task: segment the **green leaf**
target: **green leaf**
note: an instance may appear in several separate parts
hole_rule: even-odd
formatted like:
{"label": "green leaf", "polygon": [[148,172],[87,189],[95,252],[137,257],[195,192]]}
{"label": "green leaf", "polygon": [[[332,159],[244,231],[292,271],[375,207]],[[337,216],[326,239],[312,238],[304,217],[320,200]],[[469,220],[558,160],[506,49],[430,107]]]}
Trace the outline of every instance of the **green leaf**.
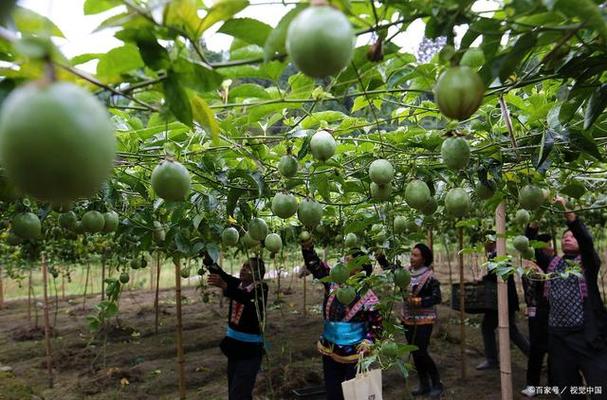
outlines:
{"label": "green leaf", "polygon": [[219,138],[219,126],[216,120],[214,112],[210,108],[207,103],[203,98],[198,96],[194,96],[191,101],[194,118],[210,135],[213,141],[216,142]]}
{"label": "green leaf", "polygon": [[22,33],[54,36],[64,38],[64,36],[60,29],[49,19],[29,9],[21,7],[16,7],[12,15],[17,29]]}
{"label": "green leaf", "polygon": [[221,84],[223,80],[223,76],[214,70],[207,67],[207,66],[182,58],[178,58],[173,64],[172,69],[182,83],[182,84],[191,89],[202,93],[211,91],[217,89]]}
{"label": "green leaf", "polygon": [[225,22],[218,32],[226,34],[250,44],[255,44],[263,47],[268,37],[272,30],[270,26],[260,21],[250,18],[238,18],[236,19],[231,19]]}
{"label": "green leaf", "polygon": [[602,156],[596,144],[594,137],[592,137],[588,131],[570,130],[570,143],[572,148],[579,150],[583,153],[590,155],[600,161],[602,161]]}
{"label": "green leaf", "polygon": [[569,16],[574,16],[579,18],[581,22],[582,22],[596,30],[602,38],[604,44],[607,43],[607,24],[598,5],[591,0],[558,0],[555,6],[558,10]]}
{"label": "green leaf", "polygon": [[159,44],[154,35],[150,30],[141,30],[137,36],[135,41],[140,53],[141,57],[146,65],[152,69],[157,70],[169,68],[170,60],[167,50]]}
{"label": "green leaf", "polygon": [[220,21],[229,19],[235,14],[247,7],[249,3],[248,0],[220,0],[215,2],[211,8],[209,9],[207,14],[203,19],[200,25],[196,31],[196,38],[213,25]]}
{"label": "green leaf", "polygon": [[78,55],[74,57],[70,60],[70,65],[75,66],[89,62],[89,61],[97,59],[103,56],[106,53],[87,53],[79,55]]}
{"label": "green leaf", "polygon": [[231,188],[229,192],[228,191],[226,206],[226,213],[228,217],[233,215],[235,209],[238,201],[241,195],[245,193],[245,191],[237,188]]}
{"label": "green leaf", "polygon": [[198,8],[196,0],[173,0],[168,3],[165,8],[163,17],[164,25],[178,29],[185,32],[189,38],[195,40],[199,38],[197,33],[202,22],[198,15]]}
{"label": "green leaf", "polygon": [[106,83],[113,83],[121,81],[121,75],[135,69],[143,67],[144,63],[136,46],[132,44],[125,44],[124,46],[112,49],[100,58],[97,67],[97,77],[102,81]]}
{"label": "green leaf", "polygon": [[192,107],[187,94],[185,90],[182,86],[180,80],[170,71],[163,83],[163,88],[165,95],[166,101],[170,110],[179,121],[191,127],[192,125],[193,116]]}
{"label": "green leaf", "polygon": [[100,13],[109,10],[118,6],[122,5],[122,0],[86,0],[84,4],[84,15],[91,15]]}
{"label": "green leaf", "polygon": [[584,184],[579,181],[572,181],[560,189],[560,192],[568,196],[578,199],[586,192],[586,188],[585,188]]}
{"label": "green leaf", "polygon": [[262,86],[250,83],[245,83],[235,87],[230,90],[229,95],[230,100],[238,98],[250,98],[269,99],[272,97],[270,95]]}
{"label": "green leaf", "polygon": [[501,81],[504,82],[510,77],[516,68],[529,52],[535,45],[537,38],[537,34],[533,33],[527,33],[519,37],[511,51],[499,58],[498,67],[499,65],[499,71],[498,75]]}
{"label": "green leaf", "polygon": [[596,89],[592,94],[588,100],[585,112],[584,123],[584,130],[589,129],[600,116],[607,106],[607,84],[603,84]]}
{"label": "green leaf", "polygon": [[267,62],[278,56],[282,56],[286,55],[286,37],[288,28],[291,22],[306,6],[298,5],[297,7],[289,11],[281,20],[268,36],[264,46],[264,60]]}

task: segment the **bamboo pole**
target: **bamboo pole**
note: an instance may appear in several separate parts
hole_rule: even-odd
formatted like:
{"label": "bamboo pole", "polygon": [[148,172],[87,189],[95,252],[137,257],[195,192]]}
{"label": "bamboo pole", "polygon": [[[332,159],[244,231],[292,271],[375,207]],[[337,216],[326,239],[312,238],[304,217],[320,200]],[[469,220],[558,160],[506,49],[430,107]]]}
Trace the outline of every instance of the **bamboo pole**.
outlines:
{"label": "bamboo pole", "polygon": [[49,306],[48,305],[48,271],[47,264],[43,253],[41,257],[42,265],[43,280],[43,284],[44,306],[43,304],[44,320],[45,344],[46,350],[47,366],[49,385],[50,388],[53,388],[52,354],[50,336]]}
{"label": "bamboo pole", "polygon": [[102,269],[101,288],[101,300],[104,301],[105,299],[105,278],[106,270],[105,259],[103,256],[101,262]]}
{"label": "bamboo pole", "polygon": [[461,226],[458,230],[458,242],[459,248],[458,255],[459,255],[458,259],[460,280],[459,284],[460,296],[460,340],[461,374],[461,379],[466,379],[466,368],[465,339],[465,297],[464,264],[463,243],[463,229]]}
{"label": "bamboo pole", "polygon": [[0,267],[0,310],[4,308],[4,291],[2,277],[2,270]]}
{"label": "bamboo pole", "polygon": [[155,334],[158,335],[159,321],[159,299],[160,277],[161,268],[160,261],[160,252],[158,251],[156,255],[156,287],[154,303],[155,315]]}
{"label": "bamboo pole", "polygon": [[90,262],[87,262],[87,266],[85,278],[85,282],[83,298],[83,304],[82,309],[84,310],[86,307],[86,301],[88,285],[89,280],[90,268]]}
{"label": "bamboo pole", "polygon": [[181,299],[181,286],[180,263],[180,259],[174,259],[175,268],[176,290],[176,314],[177,318],[176,333],[177,359],[179,383],[179,399],[182,400],[186,399],[185,374],[185,362],[183,344],[182,308]]}
{"label": "bamboo pole", "polygon": [[[501,397],[502,400],[509,400],[513,399],[510,343],[509,330],[508,307],[507,282],[502,279],[497,279],[498,299],[498,314],[499,350],[500,365]],[[506,256],[506,251],[505,227],[506,223],[505,218],[506,209],[504,200],[498,206],[496,210],[496,242],[497,256]]]}

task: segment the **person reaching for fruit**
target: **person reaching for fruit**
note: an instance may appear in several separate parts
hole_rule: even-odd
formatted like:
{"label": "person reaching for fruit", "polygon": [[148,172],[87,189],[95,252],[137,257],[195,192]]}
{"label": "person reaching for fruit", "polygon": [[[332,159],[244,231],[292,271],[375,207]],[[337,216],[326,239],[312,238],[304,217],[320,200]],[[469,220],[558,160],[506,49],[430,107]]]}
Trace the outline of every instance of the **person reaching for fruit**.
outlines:
{"label": "person reaching for fruit", "polygon": [[[405,328],[405,333],[408,343],[414,345],[419,348],[412,352],[415,366],[418,374],[420,386],[412,391],[412,396],[430,395],[431,398],[439,398],[443,392],[443,387],[437,367],[428,351],[433,325],[437,317],[436,310],[436,305],[441,303],[442,299],[439,281],[434,277],[432,266],[433,262],[433,254],[431,249],[423,243],[418,243],[413,248],[410,259],[410,272],[411,278],[404,299],[401,320]],[[395,269],[400,267],[390,264],[383,254],[377,254],[376,259],[383,269]]]}
{"label": "person reaching for fruit", "polygon": [[[359,257],[367,257],[360,249],[352,249],[349,255],[344,258],[345,264],[338,264],[331,268],[319,258],[315,250],[311,239],[307,238],[302,244],[302,252],[306,267],[316,279],[321,279],[329,276],[333,282],[322,282],[325,288],[323,306],[324,330],[316,346],[323,357],[323,368],[327,400],[343,400],[341,383],[354,378],[356,374],[356,366],[362,354],[366,353],[370,346],[381,333],[382,327],[382,320],[380,312],[376,308],[379,300],[373,291],[369,290],[361,296],[352,287],[343,285],[350,275],[361,271],[355,266],[364,259],[355,260]],[[371,275],[372,269],[370,264],[366,263],[361,266],[367,276]]]}
{"label": "person reaching for fruit", "polygon": [[228,359],[228,384],[229,400],[251,400],[257,374],[260,368],[264,351],[263,329],[262,329],[268,292],[268,286],[263,280],[265,273],[265,266],[262,259],[254,257],[247,260],[241,268],[239,279],[228,274],[207,255],[205,255],[204,262],[211,274],[208,278],[208,284],[223,289],[223,296],[230,298],[227,333],[219,346]]}

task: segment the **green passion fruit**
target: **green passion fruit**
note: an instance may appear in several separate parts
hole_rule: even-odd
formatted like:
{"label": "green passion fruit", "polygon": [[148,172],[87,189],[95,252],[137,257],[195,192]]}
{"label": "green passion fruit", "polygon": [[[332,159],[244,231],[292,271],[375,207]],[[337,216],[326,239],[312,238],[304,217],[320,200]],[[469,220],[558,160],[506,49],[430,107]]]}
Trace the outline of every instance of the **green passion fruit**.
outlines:
{"label": "green passion fruit", "polygon": [[426,183],[420,180],[413,180],[407,184],[405,191],[405,199],[408,205],[413,208],[419,210],[423,209],[431,198],[431,193]]}
{"label": "green passion fruit", "polygon": [[476,71],[466,66],[448,68],[438,79],[434,91],[435,99],[442,114],[450,119],[463,120],[467,119],[475,113],[482,103],[484,95],[485,86],[482,80]]}
{"label": "green passion fruit", "polygon": [[298,207],[298,203],[296,198],[294,195],[286,193],[277,193],[274,197],[272,201],[271,208],[273,213],[277,216],[283,219],[286,219],[294,215],[297,211]]}
{"label": "green passion fruit", "polygon": [[523,209],[521,209],[516,212],[514,220],[517,225],[521,225],[524,226],[528,224],[530,220],[530,214],[527,210]]}
{"label": "green passion fruit", "polygon": [[164,228],[162,224],[158,221],[154,221],[153,224],[153,240],[157,243],[161,243],[165,241],[166,237],[166,233]]}
{"label": "green passion fruit", "polygon": [[349,305],[355,300],[356,296],[356,292],[354,288],[349,286],[345,287],[342,287],[338,289],[337,288],[336,294],[337,300],[344,305]]}
{"label": "green passion fruit", "polygon": [[378,185],[385,185],[389,183],[393,180],[394,174],[394,169],[392,165],[388,160],[382,159],[377,159],[370,164],[369,171],[369,177],[372,181]]}
{"label": "green passion fruit", "polygon": [[512,244],[515,249],[522,253],[524,253],[528,248],[529,250],[529,240],[526,236],[521,235],[515,236],[512,241]]}
{"label": "green passion fruit", "polygon": [[441,154],[443,159],[443,163],[449,168],[453,170],[460,170],[465,168],[468,164],[470,157],[470,149],[466,139],[459,137],[448,137],[443,143],[441,147]]}
{"label": "green passion fruit", "polygon": [[480,182],[476,188],[475,192],[479,199],[483,200],[487,200],[493,197],[495,193],[495,186],[491,185],[491,186],[486,185]]}
{"label": "green passion fruit", "polygon": [[40,220],[36,214],[30,212],[26,212],[15,215],[12,221],[12,232],[22,239],[28,240],[40,238],[41,234],[41,224]]}
{"label": "green passion fruit", "polygon": [[55,201],[71,200],[94,195],[111,172],[115,155],[115,142],[113,126],[106,110],[94,96],[85,90],[70,83],[59,82],[50,84],[34,83],[16,89],[7,97],[0,112],[0,160],[9,179],[22,191],[42,200]]}
{"label": "green passion fruit", "polygon": [[394,219],[394,233],[397,234],[401,234],[405,232],[407,227],[407,220],[405,217],[401,216],[396,216]]}
{"label": "green passion fruit", "polygon": [[224,229],[221,236],[222,236],[222,243],[226,246],[236,246],[238,243],[240,237],[239,233],[237,229],[233,227],[229,227]]}
{"label": "green passion fruit", "polygon": [[370,185],[370,190],[372,198],[376,200],[381,201],[389,200],[393,190],[393,186],[389,183],[384,185],[379,185],[372,181]]}
{"label": "green passion fruit", "polygon": [[347,267],[343,264],[339,263],[334,266],[334,267],[330,269],[330,280],[338,284],[342,284],[346,282],[350,275],[350,272]]}
{"label": "green passion fruit", "polygon": [[103,214],[104,222],[103,232],[107,233],[114,232],[117,230],[119,223],[119,216],[116,212],[112,210]]}
{"label": "green passion fruit", "polygon": [[76,214],[72,211],[68,211],[68,212],[60,214],[58,218],[59,225],[64,228],[67,229],[74,229],[74,226],[75,228],[77,222],[78,222]]}
{"label": "green passion fruit", "polygon": [[345,246],[348,248],[354,248],[358,246],[358,238],[356,234],[352,233],[348,233],[345,238],[344,241]]}
{"label": "green passion fruit", "polygon": [[182,201],[186,199],[190,192],[191,184],[191,178],[187,169],[180,162],[169,160],[163,160],[160,164],[156,166],[152,173],[151,182],[154,192],[161,198],[168,201]]}
{"label": "green passion fruit", "polygon": [[461,217],[465,216],[468,212],[470,207],[470,199],[468,193],[462,188],[455,188],[450,190],[447,194],[445,198],[445,207],[448,213],[453,216],[457,217]]}
{"label": "green passion fruit", "polygon": [[282,248],[282,240],[280,236],[275,233],[271,233],[266,236],[266,237],[264,241],[264,245],[266,249],[273,253],[279,253]]}
{"label": "green passion fruit", "polygon": [[403,268],[398,268],[400,269],[395,270],[393,276],[394,282],[396,286],[403,290],[407,290],[411,280],[411,276],[409,271]]}
{"label": "green passion fruit", "polygon": [[306,242],[310,240],[311,238],[311,236],[309,232],[304,230],[300,233],[299,238],[301,242]]}
{"label": "green passion fruit", "polygon": [[309,199],[304,199],[299,205],[297,213],[298,214],[298,218],[303,225],[309,227],[313,227],[317,226],[320,222],[322,218],[323,212],[323,206],[319,203],[313,200]]}
{"label": "green passion fruit", "polygon": [[90,210],[92,211],[88,211],[83,215],[81,220],[83,229],[87,232],[91,233],[95,233],[100,232],[104,229],[105,221],[103,214],[94,210]]}
{"label": "green passion fruit", "polygon": [[250,232],[246,232],[243,237],[242,240],[245,246],[250,249],[257,247],[260,243],[260,241],[253,239],[249,233]]}
{"label": "green passion fruit", "polygon": [[330,6],[313,6],[304,10],[292,20],[287,31],[286,46],[287,51],[297,68],[305,74],[314,78],[323,78],[337,73],[347,66],[352,58],[355,38],[351,24],[343,13]]}
{"label": "green passion fruit", "polygon": [[545,200],[544,192],[539,187],[529,184],[520,189],[519,194],[519,203],[522,208],[532,211],[537,209],[541,207]]}
{"label": "green passion fruit", "polygon": [[280,159],[278,164],[278,168],[279,172],[282,176],[286,178],[290,178],[295,176],[298,170],[298,164],[297,160],[294,156],[290,155],[283,155]]}
{"label": "green passion fruit", "polygon": [[250,236],[253,240],[260,241],[264,240],[268,234],[268,227],[266,223],[263,219],[259,218],[253,218],[248,225],[248,232]]}
{"label": "green passion fruit", "polygon": [[326,131],[322,130],[315,133],[312,137],[310,141],[310,150],[314,158],[320,161],[326,161],[332,157],[335,153],[337,144],[335,140],[331,134]]}
{"label": "green passion fruit", "polygon": [[121,284],[127,284],[129,282],[130,278],[128,273],[124,272],[120,274],[119,280]]}

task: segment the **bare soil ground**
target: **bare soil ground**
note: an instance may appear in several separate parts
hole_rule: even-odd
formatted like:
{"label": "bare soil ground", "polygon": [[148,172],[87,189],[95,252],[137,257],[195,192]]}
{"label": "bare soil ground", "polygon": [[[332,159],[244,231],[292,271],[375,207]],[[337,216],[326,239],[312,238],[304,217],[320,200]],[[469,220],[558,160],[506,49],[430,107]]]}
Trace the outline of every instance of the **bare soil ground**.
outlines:
{"label": "bare soil ground", "polygon": [[[54,388],[48,389],[43,332],[27,320],[27,300],[9,301],[0,313],[0,366],[10,366],[13,372],[0,372],[0,400],[27,400],[41,398],[52,400],[178,399],[175,350],[175,296],[173,290],[162,290],[159,334],[154,334],[153,292],[143,290],[124,292],[121,301],[119,318],[113,321],[104,346],[104,338],[91,338],[85,316],[90,313],[99,296],[90,296],[87,300],[86,309],[82,311],[82,299],[73,297],[59,302],[53,341]],[[307,315],[303,316],[303,299],[302,280],[295,280],[289,294],[282,294],[283,303],[269,306],[268,321],[269,357],[258,377],[255,399],[294,399],[292,389],[322,384],[321,360],[315,349],[315,342],[321,330],[322,323],[318,305],[322,299],[322,287],[308,279],[307,301]],[[204,303],[200,292],[189,286],[183,293],[183,313],[188,399],[226,399],[226,360],[217,347],[225,331],[227,303],[221,305],[216,291],[212,291],[209,303]],[[439,307],[440,319],[430,348],[440,370],[446,389],[444,399],[500,399],[500,376],[497,370],[480,372],[473,367],[483,360],[479,315],[469,315],[466,326],[467,379],[460,379],[459,315],[448,307],[449,292],[445,283],[444,304]],[[384,400],[408,399],[404,378],[395,369],[383,372]],[[516,348],[512,349],[512,373],[515,399],[524,398],[517,393],[524,385],[526,359]],[[270,302],[276,301],[275,282],[270,281],[272,292]],[[521,319],[518,325],[527,333],[527,320]],[[418,380],[413,372],[409,386],[415,386]]]}

